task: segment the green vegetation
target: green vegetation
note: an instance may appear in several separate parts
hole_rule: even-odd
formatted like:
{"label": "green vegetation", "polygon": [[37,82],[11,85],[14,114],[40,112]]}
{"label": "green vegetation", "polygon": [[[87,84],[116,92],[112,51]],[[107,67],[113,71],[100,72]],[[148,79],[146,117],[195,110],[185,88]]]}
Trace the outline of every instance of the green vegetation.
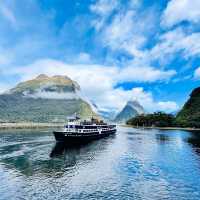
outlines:
{"label": "green vegetation", "polygon": [[137,117],[132,118],[129,120],[127,122],[128,125],[139,126],[152,127],[150,126],[163,127],[170,127],[175,126],[175,117],[173,115],[164,113],[162,112],[156,112],[152,114],[141,115],[135,116]]}
{"label": "green vegetation", "polygon": [[[67,116],[77,113],[80,117],[85,118],[91,117],[96,115],[92,110],[91,106],[77,95],[77,91],[80,91],[80,87],[77,83],[66,76],[57,76],[49,77],[42,74],[34,79],[25,82],[19,83],[16,87],[11,89],[7,94],[0,95],[0,123],[9,122],[19,123],[28,122],[40,123],[57,122],[65,122]],[[56,98],[59,94],[67,96],[74,95],[74,98]],[[48,94],[48,98],[43,98],[42,94],[46,93]],[[37,98],[33,98],[35,94]]]}
{"label": "green vegetation", "polygon": [[182,109],[177,115],[176,118],[172,115],[159,112],[153,114],[141,115],[135,117],[127,121],[127,125],[128,124],[136,126],[147,126],[168,127],[174,127],[172,126],[181,127],[200,128],[200,87],[194,89],[190,95],[189,99],[185,104]]}
{"label": "green vegetation", "polygon": [[195,89],[194,89],[191,94],[189,99],[185,104],[183,107],[183,108],[177,115],[176,120],[176,124],[177,124],[182,127],[191,127],[200,128],[200,87],[199,87]]}
{"label": "green vegetation", "polygon": [[73,99],[69,100],[63,99],[54,99],[32,98],[24,97],[20,95],[10,95],[3,94],[5,95],[0,95],[0,122],[37,122],[35,123],[44,122],[65,122],[67,116],[72,115],[76,112],[78,114],[83,118],[88,117],[92,115],[95,116],[95,114],[92,110],[89,104],[84,101],[80,99]]}

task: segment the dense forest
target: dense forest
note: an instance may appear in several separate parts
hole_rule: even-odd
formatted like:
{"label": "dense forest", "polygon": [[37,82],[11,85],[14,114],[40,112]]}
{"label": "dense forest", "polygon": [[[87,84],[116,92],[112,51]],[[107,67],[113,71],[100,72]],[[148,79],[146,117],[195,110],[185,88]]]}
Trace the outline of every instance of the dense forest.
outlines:
{"label": "dense forest", "polygon": [[176,124],[177,124],[182,127],[193,127],[200,128],[200,87],[199,87],[195,89],[194,89],[190,95],[190,97],[188,101],[186,102],[181,111],[177,114],[176,119]]}
{"label": "dense forest", "polygon": [[200,128],[200,87],[194,89],[190,95],[190,97],[178,114],[175,116],[161,112],[156,112],[152,114],[140,115],[137,116],[127,121],[127,124],[135,126],[147,126],[168,127],[174,127],[172,126],[181,127],[185,127]]}
{"label": "dense forest", "polygon": [[156,112],[152,114],[147,114],[139,115],[127,121],[128,126],[129,125],[138,126],[144,126],[149,127],[153,126],[160,127],[171,127],[176,125],[175,122],[175,118],[172,114],[168,114],[161,112]]}

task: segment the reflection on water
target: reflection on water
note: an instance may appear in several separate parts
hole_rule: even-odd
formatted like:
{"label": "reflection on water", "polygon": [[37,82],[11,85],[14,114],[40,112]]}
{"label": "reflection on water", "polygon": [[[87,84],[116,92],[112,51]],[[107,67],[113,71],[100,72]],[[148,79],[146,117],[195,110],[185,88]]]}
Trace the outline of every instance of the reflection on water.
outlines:
{"label": "reflection on water", "polygon": [[54,157],[59,156],[64,154],[65,152],[66,147],[64,143],[61,142],[57,142],[53,148],[50,154],[50,157]]}
{"label": "reflection on water", "polygon": [[86,145],[70,148],[61,143],[56,143],[52,134],[52,130],[4,130],[0,131],[0,178],[1,182],[0,193],[0,200],[9,199],[111,199],[185,199],[190,200],[200,199],[200,133],[196,132],[176,131],[177,130],[168,131],[125,128],[118,127],[117,135],[92,142]]}
{"label": "reflection on water", "polygon": [[190,137],[187,138],[187,142],[193,146],[194,151],[198,154],[199,154],[200,157],[200,133],[198,131],[195,131],[191,132],[191,133]]}
{"label": "reflection on water", "polygon": [[156,140],[161,143],[165,143],[170,141],[170,137],[169,136],[165,134],[159,134],[161,133],[157,134],[156,135]]}
{"label": "reflection on water", "polygon": [[[50,157],[53,158],[59,158],[63,159],[64,163],[64,166],[67,168],[75,166],[76,164],[77,159],[80,159],[81,149],[81,148],[84,149],[84,146],[68,147],[63,143],[61,142],[57,142],[53,148],[50,154]],[[84,152],[87,153],[89,152]]]}

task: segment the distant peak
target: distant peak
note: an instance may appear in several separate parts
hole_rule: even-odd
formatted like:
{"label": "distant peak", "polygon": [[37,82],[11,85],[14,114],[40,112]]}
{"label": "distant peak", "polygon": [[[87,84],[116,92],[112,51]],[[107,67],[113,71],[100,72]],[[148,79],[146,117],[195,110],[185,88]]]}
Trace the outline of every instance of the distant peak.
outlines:
{"label": "distant peak", "polygon": [[138,101],[136,100],[130,100],[126,103],[138,103]]}
{"label": "distant peak", "polygon": [[44,74],[41,74],[37,76],[36,79],[45,79],[50,78],[48,76]]}
{"label": "distant peak", "polygon": [[133,105],[140,106],[140,103],[136,100],[129,100],[127,103],[127,105]]}
{"label": "distant peak", "polygon": [[136,110],[138,110],[136,111],[140,114],[144,113],[144,109],[142,105],[136,100],[131,100],[127,102],[127,106],[129,106]]}

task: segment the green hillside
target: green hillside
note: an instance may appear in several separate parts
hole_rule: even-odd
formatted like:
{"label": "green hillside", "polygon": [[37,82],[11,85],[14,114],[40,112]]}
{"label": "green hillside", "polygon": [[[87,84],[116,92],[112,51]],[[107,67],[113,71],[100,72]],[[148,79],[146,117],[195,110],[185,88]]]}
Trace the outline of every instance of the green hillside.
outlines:
{"label": "green hillside", "polygon": [[[32,80],[20,83],[14,88],[4,94],[0,95],[0,122],[61,122],[65,122],[67,117],[76,113],[82,118],[86,118],[97,115],[92,111],[91,106],[85,101],[78,96],[78,91],[80,91],[80,88],[78,84],[65,76],[57,76],[49,77],[45,75],[41,75]],[[46,96],[43,94],[48,94]]]}
{"label": "green hillside", "polygon": [[185,104],[182,109],[177,115],[176,119],[176,123],[180,126],[187,127],[200,127],[200,87],[194,89],[190,95],[190,97],[188,101]]}
{"label": "green hillside", "polygon": [[84,118],[90,116],[94,114],[90,107],[87,103],[80,99],[76,100],[76,99],[71,100],[59,99],[60,100],[54,99],[44,99],[40,98],[36,99],[32,98],[25,98],[19,95],[0,95],[0,121],[3,122],[62,122],[66,121],[66,116],[73,115],[75,112]]}

